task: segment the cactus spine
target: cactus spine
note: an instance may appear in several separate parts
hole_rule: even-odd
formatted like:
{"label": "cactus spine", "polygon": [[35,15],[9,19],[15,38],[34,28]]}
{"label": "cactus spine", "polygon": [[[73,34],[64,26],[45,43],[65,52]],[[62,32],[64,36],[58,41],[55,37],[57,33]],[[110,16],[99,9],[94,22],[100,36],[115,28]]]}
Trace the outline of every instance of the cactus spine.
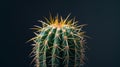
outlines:
{"label": "cactus spine", "polygon": [[50,19],[45,18],[46,20],[46,22],[40,21],[43,25],[43,27],[35,26],[36,27],[31,29],[35,29],[38,31],[34,32],[36,36],[31,39],[30,40],[34,42],[33,46],[34,46],[32,53],[32,54],[34,57],[33,61],[35,62],[35,67],[81,67],[82,63],[83,65],[84,59],[84,54],[85,48],[84,50],[85,44],[84,45],[85,41],[84,38],[85,34],[84,36],[84,31],[82,31],[82,29],[84,25],[77,25],[77,21],[75,21],[75,19],[68,20],[69,14],[64,20],[61,16],[59,20],[58,14],[55,18],[50,15]]}

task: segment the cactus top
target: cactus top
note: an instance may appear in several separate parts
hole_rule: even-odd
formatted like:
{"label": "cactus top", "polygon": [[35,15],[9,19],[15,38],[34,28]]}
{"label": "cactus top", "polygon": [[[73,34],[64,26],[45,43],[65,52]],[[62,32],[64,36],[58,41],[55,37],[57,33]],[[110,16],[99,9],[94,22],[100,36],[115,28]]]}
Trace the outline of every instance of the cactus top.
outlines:
{"label": "cactus top", "polygon": [[67,27],[67,25],[70,26],[72,22],[72,20],[67,21],[67,20],[69,16],[69,15],[65,18],[67,19],[63,19],[61,16],[59,21],[58,16],[58,14],[54,20],[51,15],[50,17],[50,21],[47,23],[51,23],[49,24],[54,27],[60,28],[66,25]]}
{"label": "cactus top", "polygon": [[[43,23],[43,27],[50,26],[54,27],[55,28],[61,28],[65,26],[70,26],[75,28],[80,27],[75,24],[79,21],[75,21],[75,18],[68,20],[68,19],[70,15],[70,13],[64,20],[61,15],[60,19],[58,16],[58,14],[55,18],[50,15],[50,19],[45,18],[46,22],[41,21],[39,21]],[[80,24],[80,26],[81,26],[81,25]]]}

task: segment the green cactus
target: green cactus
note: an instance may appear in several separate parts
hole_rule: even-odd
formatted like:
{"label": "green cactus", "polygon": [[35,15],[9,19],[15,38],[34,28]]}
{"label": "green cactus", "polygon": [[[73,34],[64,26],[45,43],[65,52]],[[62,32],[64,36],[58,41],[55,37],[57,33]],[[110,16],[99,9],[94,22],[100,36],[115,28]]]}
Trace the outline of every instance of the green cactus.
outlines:
{"label": "green cactus", "polygon": [[84,56],[85,48],[84,49],[85,45],[84,31],[82,31],[83,26],[85,26],[85,24],[81,25],[77,25],[78,20],[77,22],[75,19],[75,18],[68,20],[68,19],[70,15],[68,15],[64,20],[63,18],[58,16],[58,14],[56,17],[52,17],[50,14],[50,19],[45,18],[46,22],[40,21],[41,22],[43,27],[37,26],[35,25],[34,29],[33,27],[32,29],[38,30],[34,32],[36,36],[29,40],[34,42],[33,47],[34,45],[33,51],[31,52],[34,57],[33,61],[35,62],[35,67],[82,67],[80,66],[84,64],[84,60],[85,54]]}

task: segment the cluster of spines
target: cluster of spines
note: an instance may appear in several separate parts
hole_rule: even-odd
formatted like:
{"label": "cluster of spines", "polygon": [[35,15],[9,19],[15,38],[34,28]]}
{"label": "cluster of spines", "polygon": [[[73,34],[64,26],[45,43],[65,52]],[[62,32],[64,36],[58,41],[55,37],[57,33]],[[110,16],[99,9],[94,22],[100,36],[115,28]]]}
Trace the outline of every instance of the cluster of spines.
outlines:
{"label": "cluster of spines", "polygon": [[[37,29],[37,32],[35,33],[36,37],[32,38],[31,40],[35,42],[32,54],[34,55],[34,59],[36,67],[61,67],[59,66],[66,67],[79,67],[83,64],[84,60],[84,49],[85,51],[84,46],[85,46],[84,43],[85,43],[84,40],[84,32],[81,30],[84,25],[79,25],[78,27],[75,21],[70,21],[71,24],[67,24],[67,19],[66,19],[61,22],[65,22],[65,23],[62,27],[56,26],[54,26],[52,25],[56,23],[51,24],[47,24],[47,23],[41,21],[43,25],[43,28],[38,26],[34,26],[37,27],[33,29]],[[54,20],[55,23],[57,19],[58,20],[58,18]],[[58,21],[56,22],[60,23]]]}

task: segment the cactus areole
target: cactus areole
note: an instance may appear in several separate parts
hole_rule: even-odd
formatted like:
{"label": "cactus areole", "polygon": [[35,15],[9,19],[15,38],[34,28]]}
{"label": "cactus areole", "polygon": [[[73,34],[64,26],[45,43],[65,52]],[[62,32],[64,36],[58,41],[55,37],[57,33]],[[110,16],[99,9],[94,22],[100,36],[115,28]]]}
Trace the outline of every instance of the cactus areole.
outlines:
{"label": "cactus areole", "polygon": [[78,25],[77,22],[79,22],[74,19],[76,18],[70,19],[69,18],[70,15],[69,15],[64,19],[60,16],[59,18],[58,14],[56,17],[52,17],[51,14],[49,19],[45,18],[46,22],[40,21],[42,23],[42,27],[34,25],[36,26],[33,28],[31,28],[37,30],[33,33],[35,33],[35,37],[34,37],[29,40],[35,42],[32,45],[34,46],[32,51],[31,54],[33,56],[34,56],[33,62],[34,62],[35,67],[80,67],[84,64],[84,60],[85,54],[84,56],[85,48],[85,44],[84,31],[82,31],[83,26],[85,26],[85,24]]}

